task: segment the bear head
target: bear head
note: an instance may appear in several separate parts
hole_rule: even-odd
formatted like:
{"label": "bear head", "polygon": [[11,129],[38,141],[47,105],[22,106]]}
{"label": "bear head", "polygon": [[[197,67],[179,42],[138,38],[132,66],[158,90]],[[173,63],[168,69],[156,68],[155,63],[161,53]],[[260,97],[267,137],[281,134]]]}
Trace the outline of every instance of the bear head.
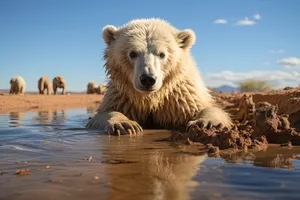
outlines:
{"label": "bear head", "polygon": [[116,83],[130,85],[137,91],[144,94],[156,92],[161,89],[164,85],[165,80],[172,78],[172,74],[178,74],[178,68],[184,66],[178,64],[184,62],[181,58],[185,58],[184,54],[189,53],[189,50],[195,42],[196,38],[195,34],[191,29],[179,30],[177,29],[164,20],[158,19],[136,19],[118,28],[111,25],[105,26],[102,33],[106,46],[104,57],[106,61],[105,68],[113,83]]}

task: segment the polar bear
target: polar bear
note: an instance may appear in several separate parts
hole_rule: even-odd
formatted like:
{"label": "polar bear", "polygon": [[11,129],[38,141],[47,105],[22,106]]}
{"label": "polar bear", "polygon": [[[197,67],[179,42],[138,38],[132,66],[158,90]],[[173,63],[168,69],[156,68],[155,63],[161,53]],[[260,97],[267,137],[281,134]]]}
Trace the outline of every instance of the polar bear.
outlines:
{"label": "polar bear", "polygon": [[96,82],[94,81],[90,81],[87,86],[87,94],[93,94],[98,93],[98,86]]}
{"label": "polar bear", "polygon": [[206,88],[192,56],[190,50],[196,39],[194,31],[190,29],[179,30],[164,20],[155,18],[149,19],[136,19],[120,27],[109,25],[103,28],[103,38],[107,46],[104,55],[106,72],[110,79],[108,89],[98,110],[97,114],[90,119],[86,125],[87,128],[94,128],[103,129],[109,133],[118,135],[125,134],[134,134],[142,132],[146,128],[160,128],[169,129],[184,127],[188,129],[193,126],[199,126],[208,128],[220,125],[228,127],[232,125],[230,117],[227,113],[217,106],[208,89]]}
{"label": "polar bear", "polygon": [[47,94],[50,95],[51,95],[52,91],[52,87],[50,79],[46,76],[42,76],[38,81],[38,86],[39,92],[40,94],[44,94],[45,90],[47,90]]}
{"label": "polar bear", "polygon": [[58,88],[62,88],[62,93],[60,94],[65,94],[66,87],[66,83],[65,79],[61,76],[56,76],[53,80],[53,91],[55,95],[56,93]]}
{"label": "polar bear", "polygon": [[101,94],[105,94],[107,90],[107,85],[103,84],[99,84],[98,89],[98,93]]}
{"label": "polar bear", "polygon": [[10,81],[11,86],[10,89],[10,94],[17,94],[24,95],[25,89],[26,84],[24,79],[20,76],[15,76],[17,77],[13,77]]}

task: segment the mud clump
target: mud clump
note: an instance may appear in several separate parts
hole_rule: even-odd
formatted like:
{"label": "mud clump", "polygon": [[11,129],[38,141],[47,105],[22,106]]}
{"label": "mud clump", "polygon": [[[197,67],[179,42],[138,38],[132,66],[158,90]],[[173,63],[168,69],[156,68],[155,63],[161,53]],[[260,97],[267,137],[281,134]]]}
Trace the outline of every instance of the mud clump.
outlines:
{"label": "mud clump", "polygon": [[275,106],[265,102],[263,103],[258,104],[259,106],[256,110],[255,114],[255,118],[253,121],[253,125],[254,129],[252,135],[254,137],[265,135],[267,139],[270,143],[274,143],[278,144],[285,143],[290,141],[292,144],[299,145],[300,143],[300,133],[298,133],[295,129],[290,127],[290,123],[288,119],[289,116],[284,114],[283,115],[279,115],[277,114],[278,110],[278,106],[277,105]]}
{"label": "mud clump", "polygon": [[247,121],[253,120],[254,115],[255,111],[255,104],[251,95],[243,95],[239,103],[239,107],[237,110],[237,114],[236,112],[233,116],[233,119],[238,121],[239,122],[243,123]]}
{"label": "mud clump", "polygon": [[[184,140],[203,143],[201,144],[207,145],[208,153],[218,153],[218,149],[222,150],[226,149],[233,148],[237,150],[239,149],[246,150],[250,149],[263,150],[267,149],[268,143],[265,136],[261,136],[254,139],[252,139],[251,134],[254,130],[249,126],[240,125],[230,129],[228,128],[217,127],[213,127],[209,129],[196,127],[191,128],[188,133],[175,132],[172,134],[171,139],[173,141]],[[215,150],[214,147],[219,147]]]}
{"label": "mud clump", "polygon": [[16,175],[21,175],[19,176],[24,175],[29,175],[30,171],[30,169],[26,168],[28,169],[17,169],[16,171]]}
{"label": "mud clump", "polygon": [[290,150],[292,148],[292,144],[290,140],[289,142],[285,143],[283,143],[279,146],[284,147],[288,147]]}
{"label": "mud clump", "polygon": [[[213,148],[217,147],[221,150],[232,148],[238,150],[243,150],[254,149],[259,151],[268,149],[268,143],[283,144],[288,144],[288,146],[296,145],[300,145],[300,133],[296,131],[296,129],[292,127],[290,122],[291,118],[288,114],[284,113],[279,114],[279,109],[278,104],[274,105],[266,101],[255,102],[252,94],[237,94],[239,98],[221,93],[216,98],[218,103],[223,101],[222,107],[231,114],[234,124],[231,128],[226,128],[219,126],[208,129],[195,126],[190,128],[188,132],[183,133],[178,131],[173,133],[170,138],[170,140],[175,141],[182,140],[189,144],[196,142],[207,145],[208,153],[214,153],[218,151]],[[300,119],[294,119],[295,122]],[[294,94],[292,98],[296,98]]]}
{"label": "mud clump", "polygon": [[213,144],[209,144],[205,147],[207,148],[207,152],[210,157],[220,157],[220,152],[219,147],[215,146],[211,145]]}

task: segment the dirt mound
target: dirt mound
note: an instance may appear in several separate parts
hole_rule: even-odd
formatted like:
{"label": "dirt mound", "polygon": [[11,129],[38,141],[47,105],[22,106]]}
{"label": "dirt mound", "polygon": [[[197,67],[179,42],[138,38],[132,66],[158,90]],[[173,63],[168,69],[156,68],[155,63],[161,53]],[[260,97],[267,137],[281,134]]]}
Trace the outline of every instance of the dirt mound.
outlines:
{"label": "dirt mound", "polygon": [[222,150],[226,149],[233,148],[237,150],[239,149],[246,150],[250,149],[261,150],[267,149],[268,145],[267,139],[265,135],[259,136],[254,138],[252,137],[253,129],[250,125],[245,125],[241,124],[230,129],[219,127],[214,127],[209,129],[196,127],[192,127],[187,133],[182,133],[178,131],[173,133],[170,139],[173,141],[184,140],[194,142],[198,142],[208,146],[209,151],[214,152],[213,148],[216,147],[220,148]]}
{"label": "dirt mound", "polygon": [[[218,152],[219,147],[221,150],[230,148],[248,150],[248,149],[263,150],[268,148],[268,143],[298,145],[300,145],[300,133],[296,131],[295,127],[291,126],[292,121],[295,126],[300,120],[300,89],[286,89],[265,94],[219,93],[215,96],[220,105],[231,114],[234,124],[233,128],[226,128],[219,126],[208,129],[195,126],[189,129],[189,131],[184,133],[180,132],[174,132],[170,138],[173,141],[183,140],[190,144],[193,142],[198,142],[207,146],[209,152],[214,153]],[[267,101],[258,101],[260,100],[269,100]]]}
{"label": "dirt mound", "polygon": [[264,102],[257,105],[260,106],[256,109],[255,118],[253,121],[253,124],[254,130],[252,134],[253,137],[257,137],[260,136],[265,135],[270,143],[285,143],[289,141],[291,141],[293,145],[294,144],[300,145],[300,133],[297,133],[295,129],[290,127],[290,123],[286,114],[278,115],[278,107],[277,105],[275,106],[268,103]]}
{"label": "dirt mound", "polygon": [[221,106],[235,117],[236,112],[238,111],[240,107],[241,99],[245,96],[252,96],[252,100],[255,105],[261,102],[267,102],[278,107],[277,113],[280,115],[284,114],[288,115],[288,119],[292,127],[297,128],[300,132],[300,88],[294,88],[288,87],[281,90],[276,90],[267,92],[255,93],[247,92],[249,93],[238,93],[234,92],[230,93],[218,93],[214,92],[212,93],[219,105]]}
{"label": "dirt mound", "polygon": [[277,113],[280,114],[286,114],[288,115],[288,119],[291,125],[291,126],[297,128],[299,132],[300,130],[300,89],[298,88],[289,88],[282,90],[278,90],[265,93],[258,93],[253,95],[253,101],[256,103],[264,101],[269,103],[273,105],[277,105],[278,107]]}

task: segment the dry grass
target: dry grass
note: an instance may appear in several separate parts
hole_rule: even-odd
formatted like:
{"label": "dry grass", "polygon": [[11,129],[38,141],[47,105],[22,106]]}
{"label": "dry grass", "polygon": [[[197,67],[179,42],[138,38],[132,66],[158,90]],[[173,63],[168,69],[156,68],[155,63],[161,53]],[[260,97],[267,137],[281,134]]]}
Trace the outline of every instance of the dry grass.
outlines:
{"label": "dry grass", "polygon": [[275,86],[276,85],[271,82],[263,80],[245,80],[247,81],[242,81],[237,83],[239,86],[241,92],[259,92],[268,91],[274,89]]}

